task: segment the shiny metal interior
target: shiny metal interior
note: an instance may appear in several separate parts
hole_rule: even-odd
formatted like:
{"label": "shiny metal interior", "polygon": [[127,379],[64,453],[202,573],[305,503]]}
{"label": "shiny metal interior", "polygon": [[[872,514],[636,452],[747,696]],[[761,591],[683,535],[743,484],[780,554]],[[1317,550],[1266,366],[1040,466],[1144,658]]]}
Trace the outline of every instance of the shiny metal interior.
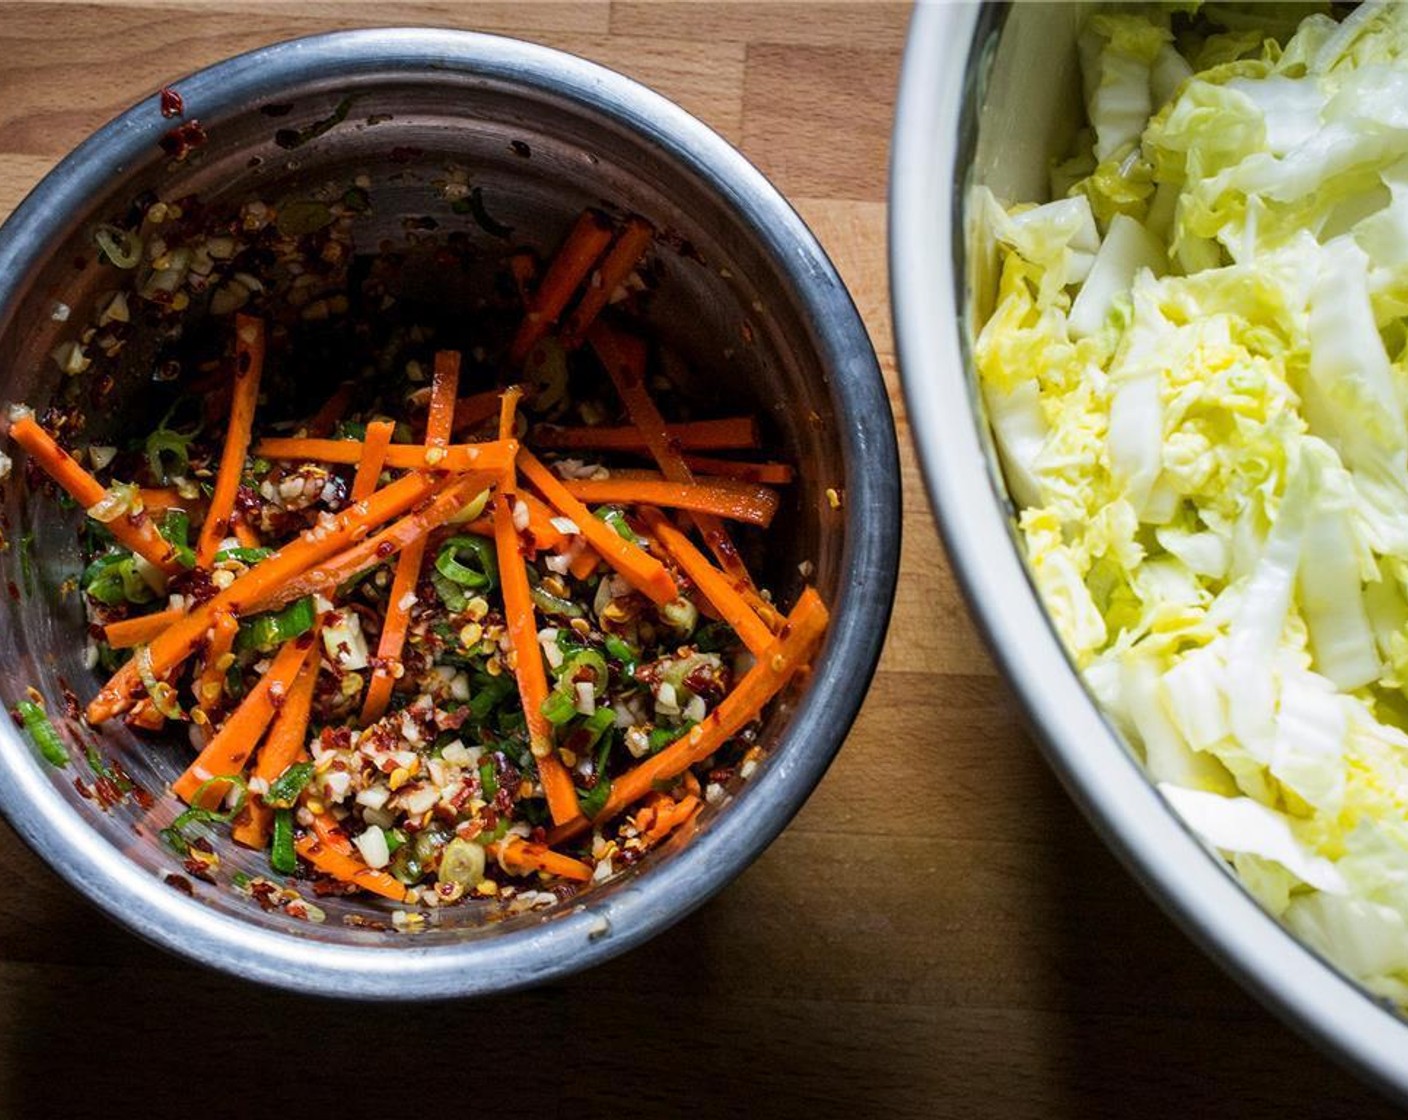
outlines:
{"label": "shiny metal interior", "polygon": [[[166,797],[149,814],[129,804],[104,815],[74,790],[72,775],[46,769],[11,726],[0,730],[0,805],[19,832],[72,882],[140,933],[233,972],[289,987],[338,995],[428,997],[502,990],[562,973],[620,951],[687,913],[751,860],[795,812],[842,742],[878,655],[897,567],[899,509],[893,428],[872,350],[840,280],[802,223],[741,156],[683,111],[624,79],[566,55],[493,37],[443,32],[392,31],[331,35],[265,49],[173,84],[210,136],[208,145],[176,164],[157,145],[166,128],[153,97],[105,128],[46,179],[0,234],[0,397],[43,405],[61,375],[47,355],[125,275],[95,260],[92,227],[121,214],[140,191],[219,204],[258,198],[273,202],[368,175],[373,209],[356,231],[362,249],[466,234],[486,262],[483,271],[452,281],[427,266],[420,295],[443,305],[470,307],[483,296],[506,245],[451,208],[435,182],[463,168],[497,221],[513,227],[511,242],[550,252],[585,205],[645,215],[662,231],[647,319],[663,347],[680,356],[684,394],[707,410],[755,409],[764,420],[769,455],[792,459],[800,470],[761,556],[763,578],[786,603],[801,589],[800,562],[814,564],[813,581],[837,613],[810,691],[794,688],[765,727],[765,741],[777,751],[735,799],[707,817],[694,839],[551,911],[490,922],[479,904],[435,911],[425,932],[409,937],[344,924],[352,912],[388,920],[384,904],[320,899],[328,920],[318,927],[261,909],[237,893],[196,883],[194,902],[161,882],[177,865],[154,835],[174,814]],[[31,532],[37,594],[0,598],[0,696],[8,706],[34,685],[59,708],[62,682],[86,700],[98,677],[83,665],[82,604],[59,586],[78,571],[77,515],[28,495],[19,472],[2,488],[9,541]],[[130,345],[113,405],[90,409],[91,432],[121,435],[149,428],[150,353]],[[184,768],[190,749],[179,737],[153,746],[109,724],[95,738],[154,794]],[[276,142],[276,132],[326,119],[342,104],[346,120],[292,151]],[[264,873],[263,857],[227,844],[224,870]],[[0,552],[0,579],[22,587],[19,550]],[[849,497],[839,512],[825,498],[830,486]],[[334,385],[345,370],[309,371]],[[59,300],[72,308],[67,323],[53,317]]]}
{"label": "shiny metal interior", "polygon": [[896,336],[906,397],[927,485],[954,569],[995,658],[1015,690],[1047,759],[1102,836],[1170,916],[1238,980],[1300,1032],[1390,1092],[1408,1098],[1408,1023],[1284,930],[1237,882],[1223,862],[1189,832],[1145,777],[1137,755],[1101,713],[1063,649],[1026,569],[1007,492],[970,362],[971,330],[987,316],[991,270],[972,248],[966,198],[972,185],[985,185],[1006,202],[1046,200],[1050,159],[1063,154],[1080,122],[1080,79],[1075,40],[1086,4],[1027,4],[978,7],[923,3],[916,9],[904,62],[892,162],[890,250]]}

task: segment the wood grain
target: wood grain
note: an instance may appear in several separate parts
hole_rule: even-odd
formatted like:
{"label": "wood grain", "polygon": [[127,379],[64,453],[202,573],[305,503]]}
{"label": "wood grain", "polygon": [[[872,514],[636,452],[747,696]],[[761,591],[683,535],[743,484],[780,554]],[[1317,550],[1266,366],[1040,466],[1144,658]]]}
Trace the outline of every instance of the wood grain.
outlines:
{"label": "wood grain", "polygon": [[1270,1018],[1205,959],[1144,896],[1096,840],[1042,763],[967,616],[936,535],[910,445],[891,341],[884,245],[887,141],[907,14],[902,4],[773,2],[417,3],[388,0],[111,0],[105,3],[0,1],[0,215],[9,211],[55,160],[96,126],[173,77],[230,54],[290,36],[340,27],[422,23],[511,33],[583,54],[654,85],[731,138],[790,195],[849,283],[881,358],[900,430],[905,518],[901,589],[880,670],[845,750],[793,826],[723,895],[647,946],[571,981],[507,998],[406,1010],[296,999],[200,970],[137,941],[74,896],[6,829],[0,835],[0,1117],[259,1116],[242,1084],[270,1086],[300,1106],[335,1115],[508,1111],[526,1116],[1195,1117],[1387,1117],[1384,1103]]}

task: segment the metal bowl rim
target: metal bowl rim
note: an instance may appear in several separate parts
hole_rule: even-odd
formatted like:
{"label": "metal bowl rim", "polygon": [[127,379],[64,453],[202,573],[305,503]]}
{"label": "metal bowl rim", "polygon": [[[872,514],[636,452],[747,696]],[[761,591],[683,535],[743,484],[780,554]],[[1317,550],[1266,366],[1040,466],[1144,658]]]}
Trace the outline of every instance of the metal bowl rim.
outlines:
{"label": "metal bowl rim", "polygon": [[[176,82],[193,117],[289,97],[310,83],[356,74],[429,80],[436,73],[483,77],[566,98],[615,120],[688,170],[739,214],[776,264],[808,322],[836,409],[844,462],[846,538],[836,603],[826,646],[771,758],[736,801],[687,846],[625,887],[537,925],[451,945],[420,946],[414,937],[396,938],[383,947],[320,943],[315,925],[301,938],[247,924],[177,892],[94,838],[89,823],[56,792],[49,775],[7,720],[0,729],[0,810],[28,846],[106,913],[153,943],[224,972],[302,993],[347,998],[423,1000],[511,991],[603,962],[662,931],[708,899],[756,858],[786,825],[823,775],[845,738],[875,668],[889,616],[898,566],[900,523],[897,446],[881,373],[863,324],[835,269],[805,224],[761,173],[716,133],[672,102],[629,78],[564,52],[499,36],[435,29],[397,28],[332,33],[281,42],[217,63]],[[161,118],[154,94],[100,129],[44,177],[0,230],[0,314],[10,306],[47,248],[58,220],[76,213],[156,144],[172,123]]]}
{"label": "metal bowl rim", "polygon": [[1238,884],[1224,865],[1184,826],[1107,723],[1066,655],[1014,545],[1009,520],[990,472],[970,394],[967,358],[958,323],[959,200],[967,169],[959,163],[960,136],[977,82],[980,47],[995,14],[972,5],[947,6],[922,0],[912,18],[903,63],[892,147],[889,244],[894,331],[906,404],[927,488],[955,575],[996,662],[1015,691],[1046,759],[1105,841],[1160,906],[1230,974],[1296,1030],[1395,1097],[1408,1098],[1408,1067],[1402,1062],[1408,1024],[1280,925]]}

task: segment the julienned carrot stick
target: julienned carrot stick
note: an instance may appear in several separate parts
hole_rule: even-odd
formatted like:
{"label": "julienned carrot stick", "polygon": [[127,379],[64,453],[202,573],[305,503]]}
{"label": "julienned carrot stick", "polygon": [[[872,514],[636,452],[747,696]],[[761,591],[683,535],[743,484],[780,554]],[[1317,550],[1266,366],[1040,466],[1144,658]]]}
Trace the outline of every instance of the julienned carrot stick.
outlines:
{"label": "julienned carrot stick", "polygon": [[[517,423],[518,407],[523,395],[523,389],[521,385],[514,384],[507,387],[500,395],[498,434],[501,440],[511,438]],[[514,465],[505,468],[500,484],[499,491],[504,494],[513,495],[517,493],[516,475]]]}
{"label": "julienned carrot stick", "polygon": [[251,793],[242,812],[236,817],[231,827],[231,839],[237,844],[260,851],[268,846],[273,817],[273,810],[264,805],[257,796]]}
{"label": "julienned carrot stick", "polygon": [[196,706],[203,711],[207,711],[218,704],[223,693],[227,666],[220,663],[231,652],[238,632],[238,621],[230,611],[221,611],[216,614],[201,670],[197,676],[194,689]]}
{"label": "julienned carrot stick", "polygon": [[705,514],[712,514],[765,527],[771,523],[778,506],[777,494],[768,488],[724,479],[706,483],[682,484],[660,479],[566,479],[561,484],[573,498],[592,503],[645,503]]}
{"label": "julienned carrot stick", "polygon": [[555,323],[572,296],[589,274],[613,238],[609,221],[597,211],[588,209],[581,215],[556,255],[530,301],[527,313],[510,348],[510,360],[516,366],[521,366],[534,346]]}
{"label": "julienned carrot stick", "polygon": [[[672,443],[684,450],[746,450],[759,448],[760,439],[756,420],[750,416],[724,419],[667,424],[666,429]],[[599,426],[577,427],[560,427],[540,424],[535,430],[533,443],[542,448],[646,452],[648,447],[635,425],[616,427]]]}
{"label": "julienned carrot stick", "polygon": [[501,394],[499,390],[489,390],[456,400],[452,429],[452,436],[465,429],[480,426],[499,412]]}
{"label": "julienned carrot stick", "polygon": [[388,873],[370,868],[360,857],[337,850],[319,838],[305,835],[295,841],[295,851],[316,869],[334,878],[354,885],[397,902],[405,902],[407,889]]}
{"label": "julienned carrot stick", "polygon": [[190,511],[197,509],[203,504],[204,499],[200,497],[189,499],[184,498],[173,488],[165,487],[163,488],[143,488],[139,491],[144,509],[151,514],[162,514],[171,509]]}
{"label": "julienned carrot stick", "polygon": [[[267,784],[278,778],[289,766],[305,757],[307,732],[320,664],[319,654],[313,652],[299,671],[283,705],[274,716],[267,738],[257,754],[251,773],[252,777]],[[232,838],[238,843],[257,849],[263,849],[268,843],[273,811],[264,804],[261,796],[252,793],[247,803],[248,812],[239,818],[232,829]]]}
{"label": "julienned carrot stick", "polygon": [[528,532],[531,536],[534,548],[557,552],[567,544],[567,536],[552,523],[558,514],[535,496],[521,490],[514,497],[515,501],[526,506],[528,513]]}
{"label": "julienned carrot stick", "polygon": [[779,462],[751,462],[696,455],[683,455],[684,462],[696,475],[713,476],[769,485],[786,485],[794,481],[794,471],[790,464]]}
{"label": "julienned carrot stick", "polygon": [[[149,649],[153,673],[160,678],[172,672],[195,652],[220,609],[238,615],[328,557],[344,549],[385,522],[399,516],[450,481],[446,476],[418,473],[409,474],[338,514],[329,525],[308,530],[236,579],[232,585],[194,608],[151,642]],[[87,706],[87,717],[94,725],[128,710],[144,692],[137,666],[131,661],[118,670]]]}
{"label": "julienned carrot stick", "polygon": [[375,490],[385,463],[388,448],[395,430],[395,423],[389,420],[377,420],[368,424],[350,494],[353,501],[360,501]]}
{"label": "julienned carrot stick", "polygon": [[[530,745],[553,822],[562,824],[581,815],[572,781],[557,753],[552,725],[541,710],[549,692],[542,653],[537,638],[537,622],[518,534],[513,522],[512,505],[516,483],[511,469],[504,473],[495,497],[493,527],[506,626],[513,655],[513,668],[527,727]],[[520,390],[515,385],[504,393],[500,424],[500,432],[512,431]]]}
{"label": "julienned carrot stick", "polygon": [[356,386],[353,382],[345,381],[340,383],[324,404],[318,409],[305,428],[307,436],[317,438],[324,437],[332,433],[339,421],[343,419],[351,403]]}
{"label": "julienned carrot stick", "polygon": [[492,483],[493,477],[487,474],[470,474],[452,483],[414,511],[277,588],[269,596],[246,608],[251,612],[273,610],[310,594],[332,595],[337,587],[369,568],[387,561],[449,520]]}
{"label": "julienned carrot stick", "polygon": [[589,543],[603,559],[632,585],[659,606],[678,598],[678,590],[668,572],[658,560],[618,535],[615,529],[596,517],[572,494],[564,483],[524,448],[519,455],[519,469],[548,502],[564,516],[575,522]]}
{"label": "julienned carrot stick", "polygon": [[[590,334],[591,342],[614,384],[634,425],[639,429],[649,451],[668,481],[691,486],[695,479],[680,450],[670,439],[665,422],[645,384],[646,347],[639,338],[610,329],[606,324],[597,324]],[[709,547],[724,570],[741,590],[756,591],[752,577],[716,510],[695,510],[694,520]]]}
{"label": "julienned carrot stick", "polygon": [[[432,469],[445,471],[502,470],[512,459],[505,456],[505,446],[501,441],[472,444],[448,444],[436,447],[416,444],[391,444],[386,450],[383,467],[395,469]],[[254,448],[254,454],[267,459],[312,461],[348,465],[359,464],[364,454],[365,442],[355,440],[316,440],[296,438],[273,438],[260,441]]]}
{"label": "julienned carrot stick", "polygon": [[161,731],[165,726],[165,718],[152,702],[146,698],[136,704],[126,718],[127,725],[151,731]]}
{"label": "julienned carrot stick", "polygon": [[[406,638],[416,587],[419,581],[426,543],[425,536],[421,535],[404,546],[399,553],[378,645],[377,657],[361,713],[361,726],[366,727],[381,718],[389,704]],[[435,356],[432,388],[426,428],[426,446],[433,451],[442,450],[449,441],[460,372],[460,354],[453,351],[438,351]]]}
{"label": "julienned carrot stick", "polygon": [[248,523],[245,518],[240,512],[236,510],[231,519],[231,528],[232,534],[243,548],[257,548],[262,546],[262,542],[256,531]]}
{"label": "julienned carrot stick", "polygon": [[306,735],[320,667],[320,654],[313,652],[300,670],[284,704],[276,716],[267,739],[257,756],[252,773],[255,778],[271,783],[304,754],[306,743]]}
{"label": "julienned carrot stick", "polygon": [[449,443],[451,436],[457,401],[461,359],[459,352],[441,350],[435,354],[432,389],[427,416],[425,442],[429,447],[442,447]]}
{"label": "julienned carrot stick", "polygon": [[648,795],[641,808],[637,810],[632,820],[647,845],[653,845],[663,840],[671,833],[691,819],[703,807],[700,799],[695,794],[687,794],[678,802],[666,794],[657,792]]}
{"label": "julienned carrot stick", "polygon": [[405,901],[408,889],[387,872],[370,868],[355,850],[345,830],[328,814],[320,813],[313,816],[314,835],[302,837],[294,843],[296,851],[317,869],[337,878],[396,901]]}
{"label": "julienned carrot stick", "polygon": [[572,559],[569,570],[575,579],[585,580],[593,573],[600,562],[600,557],[592,548],[585,547]]}
{"label": "julienned carrot stick", "polygon": [[514,669],[529,735],[530,747],[536,761],[550,813],[555,823],[565,823],[578,816],[580,811],[571,779],[556,753],[552,725],[540,710],[549,693],[537,633],[537,626],[526,573],[506,495],[497,494],[494,520],[496,547],[507,628],[514,656]]}
{"label": "julienned carrot stick", "polygon": [[725,621],[731,626],[748,649],[756,656],[761,656],[773,640],[773,634],[743,598],[728,577],[716,570],[702,553],[657,509],[645,507],[640,512],[652,534]]}
{"label": "julienned carrot stick", "polygon": [[104,628],[104,635],[108,645],[115,649],[126,649],[150,642],[185,614],[184,610],[173,608],[150,614],[106,624]]}
{"label": "julienned carrot stick", "polygon": [[[783,473],[775,472],[772,468],[786,466],[782,464],[731,463],[721,460],[711,460],[725,465],[725,470],[712,474],[697,470],[688,462],[699,457],[681,457],[691,472],[691,482],[706,486],[717,483],[723,486],[747,487],[773,484],[766,483],[757,475],[766,474],[777,478],[790,477]],[[623,481],[628,479],[643,480],[670,480],[662,470],[643,467],[613,467],[609,469],[608,478]],[[730,471],[730,466],[738,469]]]}
{"label": "julienned carrot stick", "polygon": [[572,881],[587,882],[592,878],[593,870],[589,865],[553,851],[543,844],[530,842],[515,837],[489,846],[488,853],[496,858],[505,871],[511,874],[520,875],[539,871]]}
{"label": "julienned carrot stick", "polygon": [[[107,494],[107,489],[83,468],[30,416],[26,415],[13,422],[8,433],[52,479],[86,510],[96,506]],[[144,512],[135,515],[123,514],[104,524],[118,541],[168,574],[174,574],[182,570],[174,549],[161,536],[151,518]]]}
{"label": "julienned carrot stick", "polygon": [[[528,524],[525,532],[531,539],[532,549],[528,549],[529,542],[523,541],[523,547],[530,552],[534,549],[561,553],[569,544],[569,537],[561,533],[551,522],[558,514],[533,494],[520,489],[513,497],[513,502],[528,509]],[[490,537],[494,535],[494,519],[491,513],[461,527],[465,532]],[[595,553],[584,546],[584,553],[595,560]]]}
{"label": "julienned carrot stick", "polygon": [[[804,589],[781,634],[724,699],[705,719],[664,749],[613,780],[611,794],[602,810],[593,819],[594,824],[611,818],[652,791],[658,783],[669,782],[708,757],[762,713],[762,709],[812,657],[825,630],[829,613],[818,595],[811,587]],[[588,826],[584,820],[553,828],[548,840],[553,846],[581,834]]]}
{"label": "julienned carrot stick", "polygon": [[570,348],[580,344],[601,311],[617,289],[637,266],[653,241],[654,228],[642,218],[632,216],[591,277],[591,282],[564,324],[563,335],[564,343]]}
{"label": "julienned carrot stick", "polygon": [[[198,756],[172,786],[173,792],[190,804],[202,784],[213,778],[240,774],[274,714],[283,703],[294,680],[313,648],[315,637],[310,633],[285,643],[280,649],[269,669],[245,697]],[[228,790],[219,788],[228,782],[207,788],[201,799],[202,807],[215,808]]]}
{"label": "julienned carrot stick", "polygon": [[196,549],[197,566],[208,570],[221,541],[226,537],[249,446],[265,355],[265,326],[260,318],[237,313],[235,320],[235,380],[230,419],[211,498],[200,532]]}

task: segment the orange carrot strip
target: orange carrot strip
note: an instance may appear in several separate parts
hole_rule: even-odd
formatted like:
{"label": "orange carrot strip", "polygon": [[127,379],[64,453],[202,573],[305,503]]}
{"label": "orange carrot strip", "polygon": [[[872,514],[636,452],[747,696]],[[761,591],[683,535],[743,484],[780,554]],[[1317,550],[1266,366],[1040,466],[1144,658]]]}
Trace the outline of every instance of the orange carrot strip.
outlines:
{"label": "orange carrot strip", "polygon": [[257,532],[247,522],[242,514],[237,511],[231,518],[231,530],[233,535],[238,541],[242,548],[258,548],[262,546],[262,542]]}
{"label": "orange carrot strip", "polygon": [[329,435],[335,429],[338,422],[343,419],[350,405],[355,388],[355,382],[345,381],[340,383],[328,399],[318,410],[310,420],[305,429],[308,436],[317,438]]}
{"label": "orange carrot strip", "polygon": [[252,772],[254,777],[269,782],[277,778],[306,752],[306,736],[320,668],[320,656],[315,650],[300,670],[286,699],[274,720],[268,737],[257,758]]}
{"label": "orange carrot strip", "polygon": [[[525,504],[529,510],[529,520],[528,531],[533,535],[535,547],[551,551],[562,551],[568,542],[568,538],[558,533],[548,520],[556,514],[533,495],[521,490],[514,496],[514,500]],[[459,527],[464,532],[492,538],[494,534],[494,517],[488,514]],[[578,558],[587,557],[595,566],[596,554],[588,547],[584,547]]]}
{"label": "orange carrot strip", "polygon": [[[252,770],[252,777],[270,783],[279,777],[289,766],[305,757],[308,725],[320,667],[319,656],[316,652],[309,657],[296,676],[283,705],[274,717],[267,738],[257,755]],[[274,811],[264,804],[260,796],[252,793],[247,803],[248,813],[243,815],[232,829],[232,837],[236,842],[257,849],[267,846]]]}
{"label": "orange carrot strip", "polygon": [[185,499],[173,488],[141,488],[140,493],[144,509],[149,513],[160,514],[172,509],[187,511],[198,509],[203,503],[203,498]]}
{"label": "orange carrot strip", "polygon": [[794,481],[794,470],[790,464],[779,462],[750,462],[695,455],[683,455],[684,462],[696,474],[726,478],[770,485],[786,485]]}
{"label": "orange carrot strip", "polygon": [[[98,504],[107,494],[107,489],[82,467],[29,415],[14,421],[8,433],[51,478],[86,510]],[[162,538],[151,518],[144,512],[135,515],[124,514],[104,524],[117,540],[168,574],[174,574],[182,570],[173,547]]]}
{"label": "orange carrot strip", "polygon": [[[527,727],[531,752],[536,760],[549,811],[555,823],[564,823],[581,815],[572,781],[556,752],[553,727],[540,710],[549,693],[546,672],[537,636],[537,623],[519,537],[513,522],[512,504],[517,487],[512,469],[505,471],[495,498],[493,528],[505,616],[513,657],[513,667]],[[515,385],[504,392],[500,418],[500,432],[512,432],[521,389]]]}
{"label": "orange carrot strip", "polygon": [[333,850],[345,854],[351,854],[354,848],[350,837],[338,821],[326,812],[313,814],[313,827],[316,838]]}
{"label": "orange carrot strip", "polygon": [[[281,647],[269,669],[245,697],[198,756],[172,786],[172,791],[190,804],[202,784],[214,778],[241,773],[278,708],[284,701],[291,685],[313,648],[315,635],[307,634],[286,643]],[[227,791],[214,784],[200,798],[204,808],[214,808]]]}
{"label": "orange carrot strip", "polygon": [[588,208],[579,218],[555,257],[530,301],[527,313],[510,348],[510,360],[514,366],[521,366],[534,346],[557,321],[560,314],[611,242],[612,230],[608,221],[600,212]]}
{"label": "orange carrot strip", "polygon": [[545,845],[512,838],[489,846],[488,853],[496,858],[505,871],[511,874],[520,875],[536,872],[542,872],[573,881],[588,882],[592,878],[593,870],[589,865],[551,850]]}
{"label": "orange carrot strip", "polygon": [[390,559],[450,519],[492,482],[492,476],[485,474],[471,474],[453,483],[411,513],[277,588],[267,596],[246,608],[251,612],[261,612],[275,609],[310,594],[331,595],[337,587],[367,569]]}
{"label": "orange carrot strip", "polygon": [[550,504],[576,524],[587,541],[610,566],[659,606],[678,598],[678,590],[668,572],[658,560],[622,537],[611,527],[591,514],[563,482],[525,449],[520,449],[519,469]]}
{"label": "orange carrot strip", "polygon": [[590,328],[613,294],[637,266],[652,243],[655,230],[643,218],[632,216],[592,277],[590,283],[564,324],[563,334],[564,344],[570,348],[580,345]]}
{"label": "orange carrot strip", "polygon": [[370,868],[360,857],[334,849],[319,838],[305,835],[295,841],[295,849],[299,855],[319,871],[341,881],[349,883],[397,902],[405,902],[407,889],[390,874]]}
{"label": "orange carrot strip", "polygon": [[643,806],[638,810],[633,819],[635,826],[648,846],[662,841],[678,828],[690,820],[702,807],[699,797],[689,793],[678,802],[665,794],[656,792],[647,797]]}
{"label": "orange carrot strip", "polygon": [[196,561],[198,567],[208,569],[221,542],[229,531],[229,525],[249,446],[265,355],[265,326],[260,318],[237,313],[235,321],[235,380],[230,419],[211,498],[197,542]]}
{"label": "orange carrot strip", "polygon": [[[508,387],[500,394],[499,409],[499,428],[498,433],[501,439],[510,439],[516,426],[518,405],[523,395],[523,386],[514,384]],[[509,494],[516,493],[516,480],[513,471],[506,469],[501,489]]]}
{"label": "orange carrot strip", "polygon": [[[329,525],[308,530],[236,579],[232,585],[194,608],[153,640],[149,647],[153,673],[160,678],[173,671],[195,652],[219,610],[226,609],[238,615],[317,564],[355,542],[381,524],[400,515],[447,484],[447,477],[413,472],[336,515]],[[144,691],[136,664],[130,662],[119,669],[88,705],[86,716],[94,725],[128,710]]]}
{"label": "orange carrot strip", "polygon": [[556,752],[552,727],[541,710],[549,691],[540,647],[537,638],[537,625],[524,563],[508,506],[509,498],[501,493],[496,495],[495,536],[506,622],[514,657],[514,669],[528,730],[531,750],[536,760],[551,815],[555,823],[566,823],[581,813],[572,782]]}
{"label": "orange carrot strip", "polygon": [[242,846],[261,851],[268,845],[273,823],[273,810],[264,804],[255,793],[251,793],[242,811],[235,819],[231,826],[231,839]]}
{"label": "orange carrot strip", "polygon": [[[444,444],[439,446],[392,444],[386,449],[383,467],[395,469],[432,469],[444,471],[501,470],[512,459],[505,456],[505,446],[501,441],[469,444]],[[268,459],[312,461],[348,465],[360,464],[365,452],[365,442],[355,440],[318,440],[295,438],[270,438],[262,441],[254,447],[254,454]]]}
{"label": "orange carrot strip", "polygon": [[[828,611],[817,594],[810,586],[804,590],[787,621],[787,626],[765,655],[759,659],[717,707],[696,726],[659,752],[613,780],[610,797],[592,822],[606,821],[651,792],[658,783],[668,782],[711,755],[761,713],[763,708],[813,656],[828,622]],[[558,826],[549,834],[549,843],[555,845],[581,834],[589,826],[585,820]]]}
{"label": "orange carrot strip", "polygon": [[600,561],[600,555],[587,546],[572,559],[569,570],[575,579],[586,580],[596,569]]}
{"label": "orange carrot strip", "polygon": [[[425,536],[421,535],[403,546],[398,555],[377,652],[377,657],[361,713],[361,724],[364,728],[382,717],[388,706],[396,678],[392,667],[399,664],[407,634],[416,587],[419,581],[426,544]],[[461,363],[460,353],[452,351],[438,351],[435,356],[433,378],[426,433],[426,446],[433,451],[442,450],[450,438]]]}
{"label": "orange carrot strip", "polygon": [[[559,552],[566,548],[569,540],[552,522],[552,518],[558,516],[558,511],[554,510],[539,497],[524,490],[514,494],[514,501],[528,509],[528,534],[532,536],[533,547],[544,549],[549,552]],[[466,533],[476,533],[483,537],[494,537],[494,511],[491,507],[468,524],[459,526]],[[585,549],[591,555],[597,555],[589,549]]]}
{"label": "orange carrot strip", "polygon": [[[648,449],[668,481],[689,486],[695,482],[693,472],[684,460],[681,451],[671,442],[666,425],[645,384],[646,352],[644,343],[635,336],[615,331],[603,324],[597,324],[590,336],[592,345],[605,367],[625,405],[629,416],[644,438]],[[726,528],[715,511],[695,511],[694,522],[721,566],[743,591],[756,591],[751,576]],[[772,495],[775,510],[776,496]]]}
{"label": "orange carrot strip", "polygon": [[136,704],[126,718],[125,723],[130,726],[152,731],[164,730],[166,719],[150,700],[144,699]]}
{"label": "orange carrot strip", "polygon": [[[771,486],[790,481],[793,477],[791,468],[785,464],[736,462],[724,460],[704,460],[695,456],[681,456],[691,472],[691,481],[707,486],[717,482],[726,487],[730,484],[745,486]],[[609,477],[618,480],[667,480],[665,473],[657,469],[636,467],[613,467],[609,471]],[[694,466],[699,461],[714,463],[724,468],[711,474]]]}
{"label": "orange carrot strip", "polygon": [[387,420],[377,420],[368,424],[350,494],[353,501],[360,501],[375,490],[384,465],[388,448],[395,430],[394,422]]}
{"label": "orange carrot strip", "polygon": [[184,610],[172,608],[154,613],[109,623],[104,626],[104,635],[108,645],[115,649],[124,649],[151,642],[172,624],[184,616]]}
{"label": "orange carrot strip", "polygon": [[202,668],[196,679],[194,689],[196,706],[203,711],[208,711],[218,704],[223,694],[227,667],[220,666],[219,662],[231,651],[238,632],[238,620],[230,611],[221,611],[216,614],[209,644],[206,651]]}
{"label": "orange carrot strip", "polygon": [[457,401],[460,366],[460,354],[455,351],[438,351],[435,356],[432,388],[427,415],[425,441],[427,446],[442,447],[448,443],[451,437]]}
{"label": "orange carrot strip", "polygon": [[551,551],[559,551],[568,544],[567,537],[551,522],[558,514],[534,495],[520,490],[515,496],[515,501],[525,505],[528,512],[528,532],[531,534],[535,548]]}
{"label": "orange carrot strip", "polygon": [[[750,416],[724,419],[667,424],[666,431],[672,443],[685,450],[738,450],[759,448],[760,438],[756,420]],[[534,430],[534,445],[543,448],[646,452],[648,448],[643,436],[634,425],[618,427],[597,426],[567,427],[540,425]]]}
{"label": "orange carrot strip", "polygon": [[489,390],[484,392],[465,397],[456,401],[452,428],[452,435],[468,428],[476,427],[484,423],[499,412],[501,394],[499,390]]}
{"label": "orange carrot strip", "polygon": [[708,483],[682,484],[656,479],[565,479],[561,484],[569,495],[584,502],[599,503],[646,503],[707,514],[713,514],[766,527],[771,523],[778,506],[777,493],[765,487],[723,479]]}
{"label": "orange carrot strip", "polygon": [[752,609],[729,578],[714,568],[703,554],[657,509],[645,506],[640,512],[652,534],[720,615],[735,631],[748,649],[756,656],[761,656],[773,640],[773,634]]}

